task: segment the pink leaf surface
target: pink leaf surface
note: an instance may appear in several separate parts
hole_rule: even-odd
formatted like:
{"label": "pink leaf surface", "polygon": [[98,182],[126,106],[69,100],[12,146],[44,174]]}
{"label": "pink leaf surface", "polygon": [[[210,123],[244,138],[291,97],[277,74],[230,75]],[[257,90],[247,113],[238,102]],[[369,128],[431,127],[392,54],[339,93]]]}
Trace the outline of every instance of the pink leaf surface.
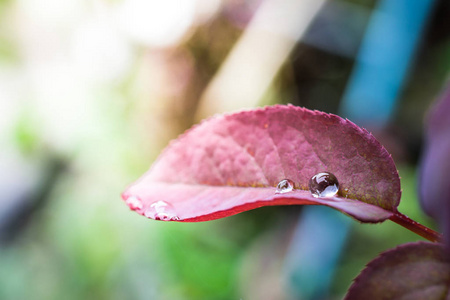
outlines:
{"label": "pink leaf surface", "polygon": [[[213,117],[192,128],[169,145],[146,174],[135,183],[129,186],[122,196],[131,209],[150,218],[167,220],[190,221],[205,221],[228,216],[262,206],[315,204],[333,207],[363,222],[379,222],[388,218],[395,212],[400,200],[400,182],[396,168],[389,154],[371,134],[352,123],[337,116],[294,106],[278,105]],[[320,172],[332,172],[337,178],[341,187],[335,197],[314,198],[308,190],[308,183],[311,177]],[[280,195],[275,193],[278,182],[286,177],[295,182],[295,190]]]}
{"label": "pink leaf surface", "polygon": [[345,300],[362,299],[372,300],[373,299],[401,299],[416,300],[414,299],[440,300],[449,299],[450,295],[449,291],[450,285],[450,265],[445,256],[442,244],[422,242],[405,244],[383,253],[378,257],[369,263],[366,267],[356,279],[346,295]]}

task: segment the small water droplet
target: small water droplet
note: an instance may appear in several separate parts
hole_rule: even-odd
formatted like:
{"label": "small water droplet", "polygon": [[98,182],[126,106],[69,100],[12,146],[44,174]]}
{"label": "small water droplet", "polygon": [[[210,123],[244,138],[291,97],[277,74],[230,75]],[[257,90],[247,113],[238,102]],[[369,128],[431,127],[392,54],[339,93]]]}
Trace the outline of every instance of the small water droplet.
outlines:
{"label": "small water droplet", "polygon": [[141,200],[136,196],[131,196],[127,198],[126,201],[125,201],[130,208],[130,209],[135,210],[141,210],[143,208],[143,204]]}
{"label": "small water droplet", "polygon": [[164,201],[159,201],[152,203],[149,208],[144,213],[144,214],[147,218],[151,218],[157,220],[170,221],[174,221],[179,220],[179,217],[176,215],[175,210],[172,205]]}
{"label": "small water droplet", "polygon": [[335,175],[331,173],[327,172],[322,172],[315,175],[310,179],[309,184],[309,189],[313,196],[317,198],[320,197],[332,197],[336,195],[339,189],[339,183]]}
{"label": "small water droplet", "polygon": [[289,179],[282,179],[278,184],[276,189],[276,193],[279,194],[286,193],[291,191],[294,189],[295,185],[293,181]]}

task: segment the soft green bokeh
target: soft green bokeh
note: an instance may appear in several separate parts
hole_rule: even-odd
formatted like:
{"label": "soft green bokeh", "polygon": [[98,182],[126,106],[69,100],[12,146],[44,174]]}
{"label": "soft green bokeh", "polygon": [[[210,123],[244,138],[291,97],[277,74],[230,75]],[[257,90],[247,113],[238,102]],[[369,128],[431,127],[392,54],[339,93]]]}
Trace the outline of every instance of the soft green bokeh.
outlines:
{"label": "soft green bokeh", "polygon": [[[126,33],[128,28],[115,19],[116,6],[126,0],[93,1],[19,0],[0,0],[0,149],[5,161],[14,163],[1,180],[7,181],[19,173],[18,188],[12,193],[6,188],[1,191],[0,212],[15,217],[14,239],[0,243],[0,299],[56,299],[147,299],[178,300],[259,298],[273,296],[289,298],[284,285],[282,267],[300,209],[296,207],[268,207],[211,222],[199,223],[171,223],[149,220],[129,210],[119,195],[125,187],[144,173],[169,141],[192,125],[199,100],[245,28],[244,24],[251,16],[251,9],[243,3],[259,1],[224,1],[217,13],[197,15],[183,37],[171,46],[142,44]],[[261,99],[259,105],[289,103],[336,113],[354,61],[299,43]],[[355,224],[334,281],[331,297],[339,299],[363,266],[381,252],[399,244],[422,239],[396,224],[388,221],[378,225]],[[401,128],[414,143],[420,143],[422,125],[419,121],[442,83],[449,66],[449,41],[429,50],[411,78],[412,82],[400,107],[392,127]],[[416,160],[405,158],[408,163],[399,165],[403,191],[400,212],[434,229],[436,225],[424,216],[417,202]],[[370,9],[376,1],[349,1]],[[399,146],[409,156],[408,141],[400,140]],[[198,2],[198,8],[216,1]],[[34,202],[42,193],[41,202]]]}

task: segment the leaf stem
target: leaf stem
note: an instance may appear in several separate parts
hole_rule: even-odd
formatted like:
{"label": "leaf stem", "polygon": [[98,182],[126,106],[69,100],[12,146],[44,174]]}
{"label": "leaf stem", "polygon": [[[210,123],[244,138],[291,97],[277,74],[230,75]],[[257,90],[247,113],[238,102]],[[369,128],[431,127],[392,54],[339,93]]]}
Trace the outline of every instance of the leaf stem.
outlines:
{"label": "leaf stem", "polygon": [[407,216],[397,211],[390,218],[392,221],[419,235],[428,240],[434,242],[441,242],[442,240],[442,235],[439,233],[415,221],[411,219]]}

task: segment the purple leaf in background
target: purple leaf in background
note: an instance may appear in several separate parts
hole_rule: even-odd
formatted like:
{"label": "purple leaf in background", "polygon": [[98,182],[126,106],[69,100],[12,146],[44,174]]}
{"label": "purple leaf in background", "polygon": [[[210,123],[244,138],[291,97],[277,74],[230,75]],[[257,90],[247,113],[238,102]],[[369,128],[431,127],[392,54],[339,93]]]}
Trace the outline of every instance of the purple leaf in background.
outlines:
{"label": "purple leaf in background", "polygon": [[419,242],[402,245],[394,249],[388,250],[370,262],[362,272],[357,277],[346,295],[345,300],[399,299],[412,300],[442,300],[449,299],[450,277],[450,265],[445,256],[442,245],[437,243]]}
{"label": "purple leaf in background", "polygon": [[[263,206],[310,204],[331,206],[364,222],[379,222],[391,217],[396,212],[400,199],[400,182],[396,168],[390,155],[373,136],[353,123],[338,116],[293,106],[276,105],[268,107],[217,116],[207,120],[189,130],[171,143],[160,156],[149,171],[121,195],[130,208],[140,214],[153,219],[179,221],[206,221],[224,217]],[[339,182],[339,192],[336,196],[321,198],[313,197],[307,188],[310,178],[320,172],[332,172]],[[276,186],[282,179],[291,179],[295,184],[295,190],[284,193],[276,193]]]}
{"label": "purple leaf in background", "polygon": [[444,238],[448,246],[450,242],[450,178],[449,174],[450,168],[450,85],[435,105],[433,106],[428,115],[426,127],[426,132],[425,151],[422,158],[420,179],[419,186],[419,191],[421,203],[425,211],[430,215],[437,220],[444,233]]}

